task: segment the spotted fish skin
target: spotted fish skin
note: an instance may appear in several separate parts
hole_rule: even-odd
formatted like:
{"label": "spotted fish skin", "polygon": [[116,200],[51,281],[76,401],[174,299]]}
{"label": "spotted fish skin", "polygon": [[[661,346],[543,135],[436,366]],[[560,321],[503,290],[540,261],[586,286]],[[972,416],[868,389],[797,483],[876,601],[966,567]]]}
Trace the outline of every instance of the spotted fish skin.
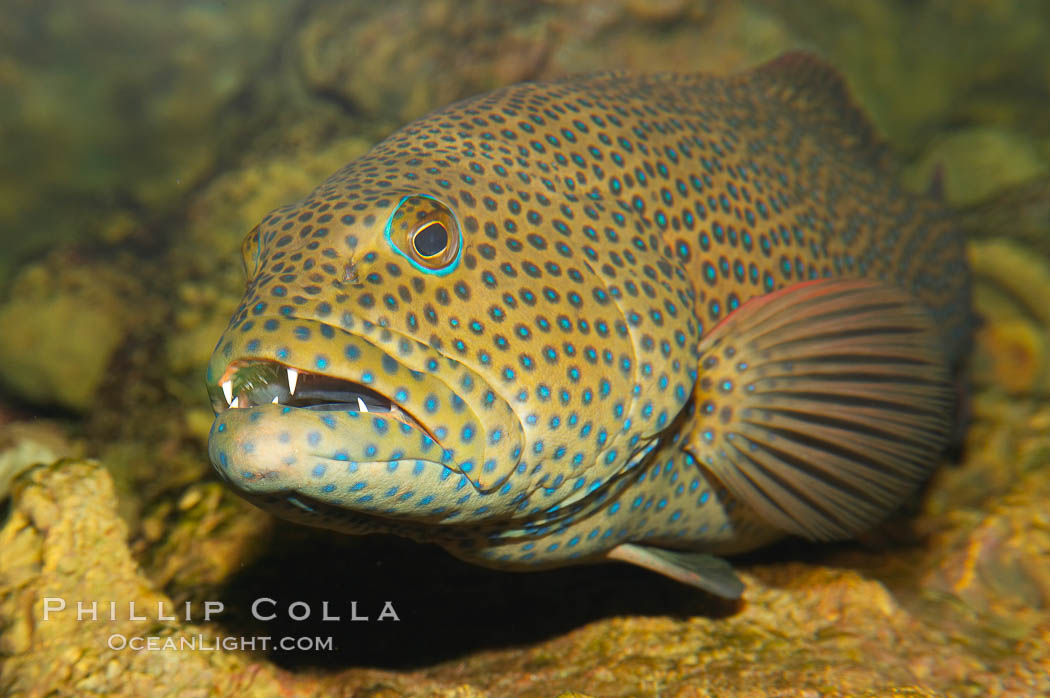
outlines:
{"label": "spotted fish skin", "polygon": [[[503,568],[536,568],[603,559],[617,545],[635,543],[723,554],[751,549],[789,532],[733,493],[694,445],[712,416],[705,413],[701,341],[749,300],[819,279],[869,279],[894,287],[928,319],[947,367],[961,362],[971,334],[970,284],[961,238],[951,217],[933,202],[902,192],[894,183],[889,159],[833,71],[812,57],[792,54],[742,75],[601,75],[516,85],[452,105],[400,130],[324,182],[303,200],[270,213],[245,240],[248,291],[210,360],[207,383],[217,413],[208,448],[216,470],[237,492],[281,517],[350,533],[389,532],[439,544],[468,561]],[[318,406],[291,402],[303,385],[326,378],[393,406],[363,411],[352,396]],[[448,235],[428,242],[416,228],[434,219]],[[279,368],[266,379],[249,376],[253,364]],[[277,405],[258,398],[272,382]],[[288,366],[301,378],[281,383]]]}

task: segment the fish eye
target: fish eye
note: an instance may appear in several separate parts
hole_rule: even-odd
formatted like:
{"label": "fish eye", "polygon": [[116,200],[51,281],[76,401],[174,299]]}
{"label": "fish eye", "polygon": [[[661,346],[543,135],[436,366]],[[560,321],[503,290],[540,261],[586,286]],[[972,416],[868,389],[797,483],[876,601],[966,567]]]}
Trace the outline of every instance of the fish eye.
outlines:
{"label": "fish eye", "polygon": [[451,208],[440,201],[427,195],[413,195],[402,198],[386,223],[384,233],[387,241],[395,252],[407,259],[416,269],[428,274],[443,275],[450,273],[458,266],[463,245],[462,234],[457,218]]}
{"label": "fish eye", "polygon": [[449,243],[449,236],[448,231],[444,224],[439,221],[431,220],[419,225],[412,234],[411,240],[414,251],[424,260],[431,260],[444,253]]}

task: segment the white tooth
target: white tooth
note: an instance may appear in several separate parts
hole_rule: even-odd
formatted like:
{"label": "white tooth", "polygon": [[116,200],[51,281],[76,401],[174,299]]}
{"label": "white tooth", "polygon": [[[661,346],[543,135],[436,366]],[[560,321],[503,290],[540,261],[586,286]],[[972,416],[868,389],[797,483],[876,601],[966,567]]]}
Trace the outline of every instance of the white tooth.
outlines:
{"label": "white tooth", "polygon": [[366,405],[360,396],[358,397],[358,401],[359,411],[362,412],[367,412],[369,411]]}
{"label": "white tooth", "polygon": [[299,373],[296,369],[288,368],[287,371],[287,375],[289,390],[290,395],[294,394],[298,378]]}
{"label": "white tooth", "polygon": [[278,396],[274,396],[271,402],[273,404],[279,404],[278,401]]}
{"label": "white tooth", "polygon": [[227,380],[221,384],[221,387],[228,405],[232,403],[233,397],[233,393],[232,380]]}
{"label": "white tooth", "polygon": [[235,398],[230,402],[230,409],[234,409],[239,407],[239,396]]}

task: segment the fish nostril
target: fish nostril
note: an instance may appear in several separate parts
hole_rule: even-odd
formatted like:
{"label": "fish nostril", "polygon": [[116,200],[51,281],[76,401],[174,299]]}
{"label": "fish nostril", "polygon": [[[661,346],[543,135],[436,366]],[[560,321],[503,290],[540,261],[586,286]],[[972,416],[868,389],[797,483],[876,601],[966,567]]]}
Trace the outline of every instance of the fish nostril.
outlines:
{"label": "fish nostril", "polygon": [[356,267],[356,262],[350,261],[344,267],[343,279],[344,283],[355,284],[359,283],[359,279]]}

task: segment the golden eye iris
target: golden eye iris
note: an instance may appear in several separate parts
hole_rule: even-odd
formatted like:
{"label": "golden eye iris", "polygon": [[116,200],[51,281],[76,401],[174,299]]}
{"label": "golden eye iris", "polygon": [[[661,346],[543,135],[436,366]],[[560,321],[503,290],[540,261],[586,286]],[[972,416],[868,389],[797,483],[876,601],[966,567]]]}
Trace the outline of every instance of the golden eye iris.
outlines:
{"label": "golden eye iris", "polygon": [[462,233],[455,215],[446,205],[426,195],[404,197],[385,226],[384,233],[393,250],[408,260],[417,270],[429,274],[444,275],[452,272],[458,265],[463,245]]}
{"label": "golden eye iris", "polygon": [[422,224],[412,233],[411,242],[415,252],[424,260],[432,260],[445,253],[449,244],[449,234],[445,225],[439,221],[433,220]]}

